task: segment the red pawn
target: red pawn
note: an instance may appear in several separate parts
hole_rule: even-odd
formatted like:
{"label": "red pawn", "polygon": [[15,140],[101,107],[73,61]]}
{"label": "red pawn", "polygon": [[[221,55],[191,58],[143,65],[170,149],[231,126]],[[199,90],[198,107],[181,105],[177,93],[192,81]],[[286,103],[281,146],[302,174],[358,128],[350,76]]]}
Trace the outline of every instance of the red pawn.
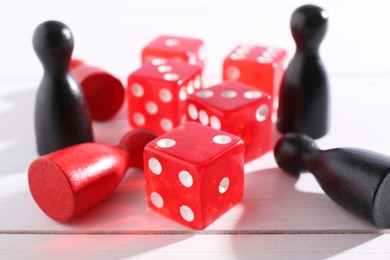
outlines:
{"label": "red pawn", "polygon": [[28,179],[30,191],[35,201],[44,213],[55,220],[63,222],[68,221],[95,205],[112,192],[120,183],[129,167],[138,167],[143,164],[142,152],[145,145],[158,136],[151,131],[144,129],[138,129],[131,131],[124,136],[118,146],[95,143],[84,143],[68,147],[40,157],[32,162],[28,171]]}
{"label": "red pawn", "polygon": [[93,120],[102,121],[107,120],[119,111],[124,101],[124,88],[121,82],[116,78],[107,72],[99,68],[87,65],[82,60],[73,59],[70,64],[70,70],[72,74],[81,86]]}

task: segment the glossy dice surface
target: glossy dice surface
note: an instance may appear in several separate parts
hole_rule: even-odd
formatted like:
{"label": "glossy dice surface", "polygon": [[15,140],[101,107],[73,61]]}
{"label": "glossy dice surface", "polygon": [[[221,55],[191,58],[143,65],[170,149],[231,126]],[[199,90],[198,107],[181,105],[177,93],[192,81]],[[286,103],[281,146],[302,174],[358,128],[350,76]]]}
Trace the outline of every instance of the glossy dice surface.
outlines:
{"label": "glossy dice surface", "polygon": [[188,97],[187,117],[189,121],[197,121],[202,124],[234,134],[242,138],[245,144],[245,161],[248,162],[262,155],[271,149],[272,141],[272,120],[271,115],[272,105],[270,95],[257,89],[237,81],[226,81],[215,86],[198,91]]}
{"label": "glossy dice surface", "polygon": [[150,129],[160,134],[170,130],[174,127],[183,123],[186,119],[186,103],[187,95],[202,87],[201,76],[201,68],[198,66],[176,61],[167,61],[162,64],[156,65],[152,63],[147,63],[133,73],[128,78],[128,111],[129,121],[132,126],[136,128],[142,127]]}
{"label": "glossy dice surface", "polygon": [[196,229],[203,229],[229,209],[242,200],[243,190],[244,145],[240,138],[228,133],[210,128],[194,122],[188,122],[159,137],[151,142],[145,147],[144,154],[147,201],[151,208],[164,215],[181,223]]}
{"label": "glossy dice surface", "polygon": [[158,37],[151,42],[143,48],[142,53],[142,63],[145,63],[149,61],[154,61],[158,62],[158,60],[165,59],[182,61],[186,62],[190,64],[195,64],[204,67],[205,56],[204,45],[203,41],[199,39],[184,37],[163,35]]}
{"label": "glossy dice surface", "polygon": [[285,70],[287,58],[287,51],[283,49],[264,46],[257,46],[245,44],[241,44],[234,49],[225,59],[223,65],[223,80],[236,80],[255,87],[271,95],[271,96],[274,101],[274,107],[277,108],[278,98],[281,81]]}

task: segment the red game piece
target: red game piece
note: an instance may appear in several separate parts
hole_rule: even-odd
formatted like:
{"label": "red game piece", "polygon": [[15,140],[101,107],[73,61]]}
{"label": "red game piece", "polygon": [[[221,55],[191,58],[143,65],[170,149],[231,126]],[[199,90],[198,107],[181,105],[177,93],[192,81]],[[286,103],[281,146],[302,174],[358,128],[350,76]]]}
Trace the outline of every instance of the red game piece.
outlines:
{"label": "red game piece", "polygon": [[125,135],[118,146],[95,143],[86,143],[68,147],[35,159],[30,166],[28,172],[28,179],[30,191],[35,201],[44,213],[53,219],[59,221],[68,221],[85,211],[99,202],[112,192],[118,185],[129,167],[138,167],[143,164],[142,152],[145,145],[158,136],[146,129],[138,129],[131,131]]}
{"label": "red game piece", "polygon": [[272,149],[272,103],[270,95],[269,95],[243,83],[235,81],[225,81],[225,82],[209,88],[198,91],[188,97],[187,119],[191,121],[197,121],[205,125],[231,133],[242,138],[245,144],[245,162],[248,162],[259,157]]}
{"label": "red game piece", "polygon": [[187,95],[202,87],[201,74],[201,67],[177,61],[164,61],[163,64],[146,63],[128,77],[128,86],[127,90],[128,100],[129,122],[134,127],[148,128],[159,134],[164,133],[181,124],[186,121],[186,103]]}
{"label": "red game piece", "polygon": [[144,156],[147,200],[150,207],[163,215],[196,229],[203,229],[233,206],[241,201],[243,196],[244,164],[244,145],[242,140],[237,136],[193,122],[187,122],[147,144],[144,151]]}
{"label": "red game piece", "polygon": [[262,46],[257,46],[246,44],[241,44],[232,51],[224,61],[223,66],[223,80],[236,80],[254,87],[271,95],[275,109],[277,109],[279,91],[286,64],[287,52],[286,50],[278,48]]}
{"label": "red game piece", "polygon": [[205,58],[204,44],[202,40],[193,38],[173,36],[160,36],[151,42],[143,48],[142,53],[142,62],[143,64],[150,61],[157,63],[162,60],[172,60],[183,61],[195,65],[199,65],[203,70]]}
{"label": "red game piece", "polygon": [[99,68],[87,65],[83,62],[81,60],[73,59],[70,65],[70,70],[72,74],[81,86],[93,120],[102,121],[107,120],[119,111],[124,101],[124,88],[120,80],[119,80],[107,72]]}

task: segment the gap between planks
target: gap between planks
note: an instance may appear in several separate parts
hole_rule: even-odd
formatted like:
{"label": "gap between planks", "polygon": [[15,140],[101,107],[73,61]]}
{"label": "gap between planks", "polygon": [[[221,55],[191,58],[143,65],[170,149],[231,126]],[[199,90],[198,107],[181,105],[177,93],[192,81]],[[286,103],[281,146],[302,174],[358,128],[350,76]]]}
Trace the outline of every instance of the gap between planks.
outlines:
{"label": "gap between planks", "polygon": [[0,235],[315,235],[313,234],[322,235],[338,235],[371,234],[390,234],[390,229],[373,229],[371,230],[203,230],[199,231],[193,230],[174,231],[144,230],[139,230],[135,231],[131,230],[117,230],[95,231],[58,231],[36,230],[4,230],[0,231]]}

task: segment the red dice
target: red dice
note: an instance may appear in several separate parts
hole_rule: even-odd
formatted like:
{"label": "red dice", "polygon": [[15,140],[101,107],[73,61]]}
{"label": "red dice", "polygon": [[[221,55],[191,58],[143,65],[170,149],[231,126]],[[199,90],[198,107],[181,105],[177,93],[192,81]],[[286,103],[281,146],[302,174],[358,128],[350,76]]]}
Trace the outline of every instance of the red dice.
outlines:
{"label": "red dice", "polygon": [[271,47],[242,44],[235,48],[224,61],[223,66],[223,80],[236,80],[255,87],[271,95],[273,100],[274,108],[277,109],[278,99],[281,82],[285,70],[287,59],[287,51],[283,49]]}
{"label": "red dice", "polygon": [[130,123],[134,128],[144,127],[152,130],[159,134],[166,132],[186,121],[186,103],[187,95],[202,87],[201,74],[201,68],[198,66],[176,61],[165,61],[162,63],[147,63],[133,73],[128,78],[128,114]]}
{"label": "red dice", "polygon": [[151,208],[164,215],[181,223],[196,229],[203,229],[229,209],[242,200],[243,192],[244,168],[244,145],[242,140],[237,136],[192,122],[188,122],[159,137],[145,146],[144,155],[147,201]]}
{"label": "red dice", "polygon": [[183,37],[173,36],[160,36],[151,42],[143,48],[142,53],[142,63],[145,63],[149,61],[153,61],[157,62],[162,59],[171,59],[186,62],[190,64],[195,64],[204,67],[205,56],[204,45],[203,41],[199,39]]}
{"label": "red dice", "polygon": [[257,89],[242,83],[235,81],[226,81],[218,85],[198,91],[188,97],[187,117],[189,121],[197,121],[205,125],[231,133],[242,138],[245,144],[245,163],[253,160],[267,152],[272,148],[272,103],[270,95]]}

